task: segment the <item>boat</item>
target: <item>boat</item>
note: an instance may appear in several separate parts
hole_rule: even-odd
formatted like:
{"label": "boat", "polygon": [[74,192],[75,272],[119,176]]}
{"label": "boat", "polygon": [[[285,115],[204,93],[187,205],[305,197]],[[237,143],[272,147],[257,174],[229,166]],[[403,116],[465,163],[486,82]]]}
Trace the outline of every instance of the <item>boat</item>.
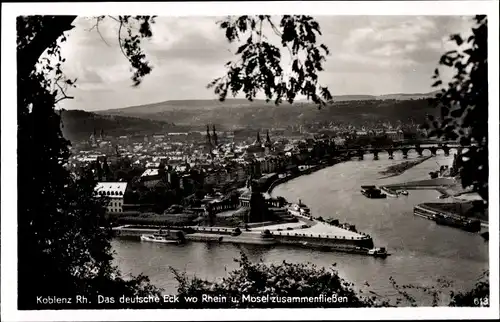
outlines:
{"label": "boat", "polygon": [[300,209],[297,204],[294,204],[290,205],[287,209],[290,214],[297,216],[297,215],[301,215],[300,210]]}
{"label": "boat", "polygon": [[433,216],[434,221],[439,225],[443,225],[462,229],[463,230],[471,232],[477,232],[481,230],[481,225],[479,220],[468,219],[463,217],[449,215],[438,213]]}
{"label": "boat", "polygon": [[307,216],[308,218],[310,215],[310,209],[305,205],[300,203],[298,204],[292,204],[288,207],[288,211],[293,215]]}
{"label": "boat", "polygon": [[386,198],[387,196],[386,194],[382,193],[381,189],[380,189],[373,185],[368,185],[370,186],[361,186],[361,193],[365,196],[369,198],[374,199]]}
{"label": "boat", "polygon": [[329,247],[330,250],[347,253],[366,255],[379,258],[385,258],[390,255],[387,251],[385,247],[375,248],[371,249],[363,247],[356,247],[336,246],[332,246],[334,247]]}
{"label": "boat", "polygon": [[409,195],[408,191],[404,190],[403,190],[398,193],[405,196],[407,196]]}
{"label": "boat", "polygon": [[298,205],[300,213],[303,215],[309,216],[311,212],[310,208],[308,207],[299,200],[299,204]]}
{"label": "boat", "polygon": [[310,212],[311,213],[309,206],[308,208],[307,205],[303,204],[300,198],[297,204],[292,204],[289,206],[289,210],[294,214],[299,214],[305,216],[310,216]]}
{"label": "boat", "polygon": [[161,243],[180,244],[182,240],[171,238],[165,235],[155,234],[144,234],[140,236],[141,241],[143,241]]}
{"label": "boat", "polygon": [[386,247],[379,247],[381,248],[377,248],[369,249],[368,251],[368,255],[375,257],[385,258],[389,255],[388,254],[385,248]]}
{"label": "boat", "polygon": [[388,197],[398,197],[398,192],[391,189],[387,187],[380,187],[381,192],[383,192]]}
{"label": "boat", "polygon": [[419,216],[425,218],[425,219],[434,220],[434,216],[435,212],[427,209],[418,205],[414,207],[414,214],[415,216]]}

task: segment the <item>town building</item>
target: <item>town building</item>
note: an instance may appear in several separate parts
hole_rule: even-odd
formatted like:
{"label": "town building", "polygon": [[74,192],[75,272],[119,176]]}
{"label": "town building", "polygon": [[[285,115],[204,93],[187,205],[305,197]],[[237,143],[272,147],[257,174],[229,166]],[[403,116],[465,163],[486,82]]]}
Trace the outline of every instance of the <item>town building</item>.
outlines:
{"label": "town building", "polygon": [[99,197],[100,196],[109,198],[109,201],[107,205],[106,209],[108,213],[122,213],[123,211],[124,198],[125,192],[127,188],[127,182],[98,182],[95,188],[95,191]]}

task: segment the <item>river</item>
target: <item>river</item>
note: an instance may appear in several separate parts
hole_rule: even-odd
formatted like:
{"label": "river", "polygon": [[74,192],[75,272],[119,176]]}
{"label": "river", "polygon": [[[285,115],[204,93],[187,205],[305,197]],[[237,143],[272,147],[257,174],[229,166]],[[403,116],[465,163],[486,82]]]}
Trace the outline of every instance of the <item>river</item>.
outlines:
{"label": "river", "polygon": [[[376,246],[385,246],[392,255],[385,260],[357,255],[284,247],[241,246],[226,244],[189,243],[181,246],[155,244],[116,239],[112,243],[116,253],[115,262],[124,274],[146,274],[155,285],[164,289],[166,293],[175,294],[177,284],[169,267],[185,272],[189,275],[211,280],[225,276],[239,265],[233,259],[238,257],[241,249],[254,261],[262,260],[266,263],[279,263],[285,260],[292,262],[310,262],[320,266],[328,267],[335,263],[340,276],[354,284],[357,290],[370,290],[383,296],[392,297],[396,294],[389,281],[391,276],[400,284],[412,284],[426,286],[436,285],[438,279],[442,278],[453,283],[452,289],[458,290],[472,287],[478,277],[488,266],[488,246],[479,234],[468,233],[454,228],[438,226],[434,222],[412,215],[413,206],[424,201],[436,201],[439,193],[435,191],[411,191],[407,197],[380,199],[369,199],[360,194],[360,186],[366,184],[387,184],[428,178],[428,173],[442,165],[451,163],[451,158],[440,154],[410,169],[398,176],[382,179],[379,172],[388,166],[401,161],[403,155],[395,153],[395,160],[388,160],[387,154],[380,154],[380,160],[374,161],[372,155],[365,156],[365,160],[345,162],[293,180],[276,187],[272,195],[285,197],[290,203],[300,199],[310,207],[313,215],[325,218],[337,218],[355,225],[358,230],[372,235]],[[417,295],[421,305],[428,304],[428,297]],[[418,155],[409,153],[409,159],[414,159]]]}

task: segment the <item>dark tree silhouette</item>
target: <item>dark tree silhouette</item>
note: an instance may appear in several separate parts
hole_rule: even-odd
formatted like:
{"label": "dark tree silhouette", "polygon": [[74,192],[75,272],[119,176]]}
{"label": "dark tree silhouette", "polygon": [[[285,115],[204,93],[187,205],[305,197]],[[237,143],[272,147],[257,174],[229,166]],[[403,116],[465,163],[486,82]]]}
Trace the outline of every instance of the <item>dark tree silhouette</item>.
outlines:
{"label": "dark tree silhouette", "polygon": [[[458,33],[450,36],[459,48],[446,52],[440,59],[440,65],[454,69],[454,78],[436,96],[433,102],[441,111],[441,119],[430,118],[430,123],[425,126],[434,128],[429,135],[453,140],[460,139],[460,143],[467,146],[473,143],[476,147],[465,152],[461,157],[461,163],[460,175],[463,187],[473,187],[485,201],[488,201],[488,125],[488,76],[487,37],[488,33],[487,24],[487,16],[479,15],[474,18],[475,25],[472,29],[472,34],[466,41]],[[432,78],[436,80],[433,86],[438,87],[442,85],[438,68]]]}
{"label": "dark tree silhouette", "polygon": [[[292,104],[298,94],[303,95],[321,107],[333,99],[327,87],[318,86],[318,73],[324,69],[322,64],[329,53],[328,48],[323,44],[317,45],[317,36],[321,35],[319,24],[311,16],[295,16],[283,15],[278,26],[274,23],[271,16],[265,15],[251,16],[227,17],[225,20],[218,22],[220,28],[225,30],[225,35],[229,42],[239,41],[246,35],[246,42],[239,47],[236,53],[239,60],[226,62],[226,66],[228,70],[225,76],[216,79],[207,86],[213,88],[221,101],[225,100],[229,92],[235,96],[240,92],[245,93],[246,98],[252,101],[261,90],[266,96],[266,101],[274,100],[277,106],[284,100]],[[288,71],[281,66],[281,53],[279,48],[271,43],[262,30],[264,25],[268,25],[281,40],[281,46],[288,49],[292,63],[290,76],[286,76]]]}
{"label": "dark tree silhouette", "polygon": [[[37,296],[74,297],[75,293],[87,296],[97,308],[97,294],[110,296],[158,294],[158,290],[150,285],[147,278],[143,276],[124,281],[117,268],[112,265],[112,253],[110,243],[111,231],[104,217],[105,199],[94,196],[95,180],[91,177],[84,177],[76,181],[65,168],[69,155],[69,141],[65,140],[61,131],[60,114],[53,109],[58,101],[69,98],[64,91],[74,84],[74,80],[66,79],[60,68],[64,60],[60,53],[60,44],[66,40],[65,31],[71,30],[75,16],[29,16],[17,18],[17,58],[18,160],[18,280],[18,309],[54,309],[58,306],[37,305]],[[140,37],[148,36],[150,17],[120,17],[115,19],[127,32],[127,37],[119,37],[126,55],[135,71],[133,78],[135,86],[150,70],[140,49]],[[134,34],[131,27],[138,22],[141,26],[140,35]],[[102,175],[102,169],[98,164],[98,174]],[[71,307],[79,307],[74,301]],[[40,58],[45,51],[46,57]]]}

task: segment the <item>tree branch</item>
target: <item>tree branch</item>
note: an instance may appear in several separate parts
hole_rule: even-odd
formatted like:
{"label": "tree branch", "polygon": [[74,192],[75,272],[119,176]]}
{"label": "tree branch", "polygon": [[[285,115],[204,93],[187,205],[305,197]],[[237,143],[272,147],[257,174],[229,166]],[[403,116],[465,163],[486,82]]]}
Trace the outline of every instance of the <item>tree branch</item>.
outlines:
{"label": "tree branch", "polygon": [[128,61],[129,60],[130,60],[129,58],[124,51],[122,44],[121,33],[122,28],[123,26],[123,22],[121,18],[120,17],[119,22],[120,24],[118,32],[118,36],[119,46],[122,53]]}
{"label": "tree branch", "polygon": [[60,76],[59,78],[55,80],[55,84],[59,89],[63,96],[55,101],[55,105],[56,104],[61,101],[65,99],[73,99],[75,98],[71,96],[67,96],[64,90],[60,85],[58,82],[61,78]]}
{"label": "tree branch", "polygon": [[110,46],[106,41],[102,35],[99,29],[99,22],[102,21],[103,18],[102,17],[98,17],[95,25],[88,30],[91,31],[95,28],[97,31],[102,41],[108,46]]}
{"label": "tree branch", "polygon": [[68,31],[74,28],[72,24],[77,16],[54,16],[52,17],[47,17],[43,24],[43,28],[38,32],[28,45],[21,49],[18,49],[17,58],[18,74],[20,78],[26,78],[35,68],[35,66],[40,57],[45,51],[48,48],[62,36],[65,31]]}

